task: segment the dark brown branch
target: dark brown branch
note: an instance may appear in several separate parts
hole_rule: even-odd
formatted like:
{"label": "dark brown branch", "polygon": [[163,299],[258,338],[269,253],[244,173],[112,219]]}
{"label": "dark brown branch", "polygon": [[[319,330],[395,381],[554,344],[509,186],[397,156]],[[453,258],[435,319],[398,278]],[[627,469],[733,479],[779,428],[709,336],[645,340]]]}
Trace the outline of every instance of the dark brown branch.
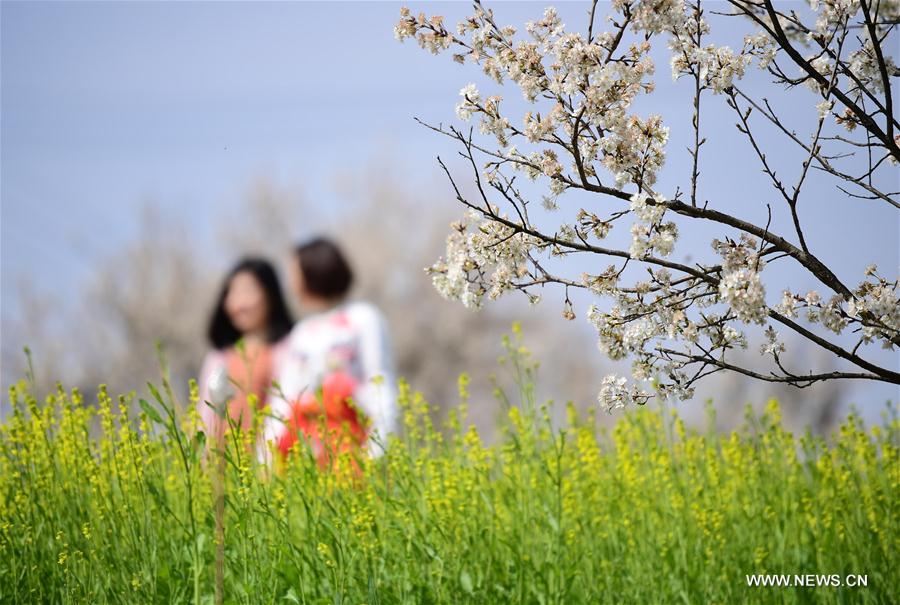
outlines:
{"label": "dark brown branch", "polygon": [[[775,11],[770,0],[763,0],[766,9],[772,23],[771,29],[763,22],[754,16],[757,21],[769,31],[798,67],[802,69],[817,82],[824,87],[829,84],[825,77],[812,67],[793,46],[782,29]],[[881,129],[871,116],[861,108],[840,89],[835,88],[833,94],[847,107],[851,110],[864,128],[873,134],[896,158],[900,161],[900,146]]]}
{"label": "dark brown branch", "polygon": [[775,383],[785,383],[799,388],[803,388],[816,382],[839,379],[846,379],[883,380],[878,376],[874,374],[844,372],[836,371],[825,373],[802,375],[791,375],[779,376],[775,374],[765,374],[732,364],[708,354],[702,355],[697,355],[660,347],[659,351],[668,355],[686,359],[692,362],[716,366],[721,369],[735,372],[758,380]]}
{"label": "dark brown branch", "polygon": [[893,140],[893,110],[891,84],[887,72],[886,63],[882,51],[880,41],[878,37],[875,25],[870,14],[868,2],[865,0],[860,0],[860,3],[869,35],[876,57],[884,90],[887,133],[888,138]]}
{"label": "dark brown branch", "polygon": [[589,45],[593,40],[593,30],[595,15],[595,11],[599,0],[592,0],[592,3],[590,11],[589,19],[588,34],[588,39],[587,41]]}
{"label": "dark brown branch", "polygon": [[822,338],[788,318],[778,313],[773,310],[769,310],[768,314],[771,318],[788,327],[825,349],[846,360],[879,376],[881,380],[897,384],[900,384],[900,373],[894,372],[871,363]]}
{"label": "dark brown branch", "polygon": [[866,190],[876,198],[887,202],[896,208],[900,209],[900,203],[864,181],[842,172],[833,167],[828,160],[817,151],[812,149],[803,142],[790,130],[780,120],[765,100],[768,110],[762,107],[737,87],[733,85],[732,89],[758,111],[787,136],[807,152],[811,152],[822,168],[826,172],[856,185]]}

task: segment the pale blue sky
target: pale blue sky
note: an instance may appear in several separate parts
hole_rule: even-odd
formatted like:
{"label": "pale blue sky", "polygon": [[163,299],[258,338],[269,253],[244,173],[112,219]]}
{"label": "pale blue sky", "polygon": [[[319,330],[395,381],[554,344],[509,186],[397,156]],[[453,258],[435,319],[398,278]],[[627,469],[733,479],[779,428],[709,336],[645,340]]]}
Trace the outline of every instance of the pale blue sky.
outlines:
{"label": "pale blue sky", "polygon": [[[419,50],[412,40],[400,45],[391,35],[400,2],[321,3],[80,3],[2,2],[2,173],[0,177],[0,299],[3,327],[15,322],[18,279],[25,274],[39,286],[58,292],[83,284],[97,258],[116,249],[134,232],[141,204],[149,200],[196,223],[202,237],[203,218],[220,207],[235,204],[259,175],[300,187],[323,204],[338,204],[330,183],[335,172],[361,166],[387,149],[403,171],[418,175],[435,173],[434,155],[452,157],[456,148],[413,122],[413,114],[434,122],[451,121],[459,89],[469,81],[484,82],[477,71]],[[830,185],[814,177],[801,204],[811,246],[854,284],[866,263],[876,260],[892,275],[898,265],[898,215],[884,206],[860,201],[852,211]],[[758,222],[765,222],[763,199],[778,207],[779,198],[759,173],[755,157],[727,139],[705,148],[702,194],[720,207]],[[672,83],[665,48],[656,48],[658,94],[637,106],[641,112],[662,112],[672,129],[666,170],[659,181],[662,190],[686,186],[687,146],[691,138],[688,82]],[[807,129],[814,98],[803,89],[774,97],[780,112]],[[495,6],[498,22],[519,25],[542,14],[545,2],[504,2]],[[715,99],[703,117],[709,137],[734,132],[734,117]],[[451,24],[470,12],[467,3],[409,3],[413,10],[444,14]],[[557,3],[566,23],[584,24],[587,2]],[[796,159],[796,153],[782,139],[766,138],[773,161]],[[708,254],[706,233],[688,230],[680,247],[682,258],[692,246]],[[519,92],[509,89],[505,103],[513,110],[522,108]],[[742,85],[749,90],[765,84],[765,77],[755,73]],[[741,25],[729,21],[721,38],[733,40]],[[871,392],[877,400],[896,395],[896,389],[878,388]],[[896,365],[897,355],[881,359]]]}

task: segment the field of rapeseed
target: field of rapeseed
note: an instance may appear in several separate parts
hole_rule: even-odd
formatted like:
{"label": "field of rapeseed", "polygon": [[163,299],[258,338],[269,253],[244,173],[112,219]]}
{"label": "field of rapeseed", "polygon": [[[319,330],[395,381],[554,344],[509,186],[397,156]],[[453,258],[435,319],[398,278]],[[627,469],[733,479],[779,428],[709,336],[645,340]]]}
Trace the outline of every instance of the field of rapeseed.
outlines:
{"label": "field of rapeseed", "polygon": [[[773,402],[762,417],[749,416],[743,430],[730,434],[689,431],[675,413],[650,406],[632,409],[609,433],[596,428],[593,413],[580,416],[569,408],[565,427],[551,427],[549,408],[533,400],[533,365],[514,340],[504,361],[520,375],[518,393],[498,393],[507,411],[496,442],[487,446],[467,421],[466,379],[460,379],[461,401],[443,428],[432,424],[429,404],[405,386],[400,389],[405,431],[377,461],[362,461],[362,478],[342,459],[332,473],[319,471],[314,460],[298,452],[291,464],[271,471],[254,463],[239,436],[230,442],[225,458],[224,557],[218,562],[214,473],[195,414],[182,412],[166,383],[146,401],[100,393],[95,404],[61,388],[45,401],[37,402],[24,381],[9,391],[13,412],[0,428],[0,603],[212,603],[218,582],[226,603],[597,603],[892,602],[900,592],[900,467],[898,463],[900,424],[895,417],[867,430],[851,416],[829,440],[789,434],[780,427],[778,406]],[[866,574],[868,587],[747,587],[746,574]]]}

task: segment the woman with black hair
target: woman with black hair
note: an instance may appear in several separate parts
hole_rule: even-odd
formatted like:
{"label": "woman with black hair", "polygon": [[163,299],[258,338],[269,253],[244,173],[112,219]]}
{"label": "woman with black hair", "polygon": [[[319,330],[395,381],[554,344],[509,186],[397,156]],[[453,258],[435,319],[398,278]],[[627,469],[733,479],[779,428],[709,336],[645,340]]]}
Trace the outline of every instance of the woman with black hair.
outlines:
{"label": "woman with black hair", "polygon": [[[201,371],[199,409],[211,446],[220,442],[231,423],[245,431],[252,426],[254,413],[266,404],[268,390],[273,378],[273,372],[284,338],[291,330],[293,323],[283,297],[279,281],[274,269],[268,261],[257,258],[245,258],[235,265],[225,280],[211,318],[208,335],[213,348],[206,356]],[[217,402],[211,400],[210,383],[214,374],[226,372],[234,394],[228,402],[227,409],[216,409]],[[252,394],[256,400],[256,409],[251,409],[249,402]]]}
{"label": "woman with black hair", "polygon": [[282,391],[270,401],[272,414],[267,420],[266,437],[286,456],[301,436],[310,445],[320,465],[327,468],[337,453],[362,450],[374,458],[383,454],[386,439],[395,429],[397,410],[392,361],[386,320],[380,311],[371,303],[347,299],[353,280],[352,270],[338,246],[326,238],[316,238],[298,246],[295,250],[292,274],[294,292],[305,315],[286,339],[284,351],[278,361],[275,374]]}

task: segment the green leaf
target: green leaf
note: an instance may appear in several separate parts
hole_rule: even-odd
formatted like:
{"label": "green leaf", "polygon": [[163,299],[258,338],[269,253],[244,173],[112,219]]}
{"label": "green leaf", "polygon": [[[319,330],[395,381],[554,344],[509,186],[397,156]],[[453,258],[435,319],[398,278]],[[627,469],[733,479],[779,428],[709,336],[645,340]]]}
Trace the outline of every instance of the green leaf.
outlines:
{"label": "green leaf", "polygon": [[157,388],[153,384],[148,382],[147,385],[152,395],[163,407],[165,406],[164,401],[161,396]]}
{"label": "green leaf", "polygon": [[158,412],[149,402],[142,398],[139,401],[140,408],[145,412],[149,419],[156,423],[163,424],[163,420]]}

